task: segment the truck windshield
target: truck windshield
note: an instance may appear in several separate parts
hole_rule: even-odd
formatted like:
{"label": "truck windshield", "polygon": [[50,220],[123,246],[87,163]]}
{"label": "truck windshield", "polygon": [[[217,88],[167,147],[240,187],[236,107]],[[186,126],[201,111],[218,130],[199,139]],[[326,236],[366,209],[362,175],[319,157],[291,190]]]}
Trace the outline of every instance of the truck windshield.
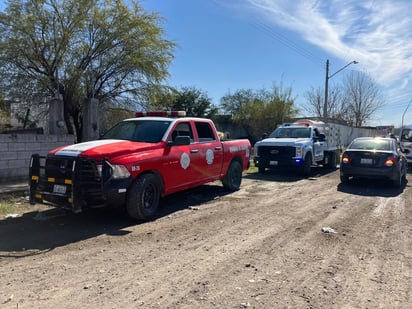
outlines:
{"label": "truck windshield", "polygon": [[310,138],[310,128],[304,127],[299,128],[287,127],[281,127],[283,128],[278,128],[270,134],[269,138]]}
{"label": "truck windshield", "polygon": [[166,120],[137,120],[133,121],[123,121],[119,123],[110,129],[107,133],[102,136],[102,139],[115,139],[128,140],[137,142],[141,142],[156,143],[160,141],[168,128],[171,122]]}

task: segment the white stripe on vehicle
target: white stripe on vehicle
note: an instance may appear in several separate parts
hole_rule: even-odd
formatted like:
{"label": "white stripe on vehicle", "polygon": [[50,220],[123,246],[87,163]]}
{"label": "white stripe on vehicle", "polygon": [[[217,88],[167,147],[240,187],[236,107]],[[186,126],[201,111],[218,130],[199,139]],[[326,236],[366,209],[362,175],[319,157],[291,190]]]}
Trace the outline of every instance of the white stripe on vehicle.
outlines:
{"label": "white stripe on vehicle", "polygon": [[67,146],[56,152],[56,155],[69,156],[77,156],[81,153],[83,152],[99,146],[111,144],[120,142],[120,140],[110,139],[106,139],[108,140],[99,140],[80,143]]}

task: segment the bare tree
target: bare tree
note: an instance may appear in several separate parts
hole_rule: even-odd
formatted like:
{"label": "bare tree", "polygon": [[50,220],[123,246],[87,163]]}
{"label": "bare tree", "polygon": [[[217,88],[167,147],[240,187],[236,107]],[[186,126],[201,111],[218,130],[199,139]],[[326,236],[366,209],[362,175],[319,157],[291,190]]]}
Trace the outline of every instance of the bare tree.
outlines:
{"label": "bare tree", "polygon": [[323,113],[324,103],[324,96],[322,88],[320,87],[316,89],[312,86],[310,90],[306,92],[304,96],[307,100],[307,104],[301,107],[312,116],[321,117]]}
{"label": "bare tree", "polygon": [[343,105],[347,107],[347,119],[351,125],[358,126],[364,125],[373,115],[377,111],[384,105],[380,91],[375,81],[370,76],[363,73],[354,71],[347,75],[343,83]]}
{"label": "bare tree", "polygon": [[[336,86],[329,89],[327,108],[327,113],[330,118],[340,120],[354,126],[363,126],[383,104],[380,91],[377,85],[371,77],[361,72],[354,71],[347,75],[341,86]],[[316,89],[312,87],[304,96],[307,100],[307,104],[301,107],[313,116],[321,118],[323,116],[324,102],[324,89],[320,87]]]}
{"label": "bare tree", "polygon": [[[307,100],[307,104],[301,108],[305,110],[312,116],[319,117],[319,118],[323,117],[324,101],[324,89],[320,87],[316,89],[311,86],[311,89],[305,93],[305,97]],[[342,104],[342,90],[338,87],[330,87],[328,96],[327,113],[332,118],[337,119],[344,120],[343,116],[340,111],[344,110]]]}

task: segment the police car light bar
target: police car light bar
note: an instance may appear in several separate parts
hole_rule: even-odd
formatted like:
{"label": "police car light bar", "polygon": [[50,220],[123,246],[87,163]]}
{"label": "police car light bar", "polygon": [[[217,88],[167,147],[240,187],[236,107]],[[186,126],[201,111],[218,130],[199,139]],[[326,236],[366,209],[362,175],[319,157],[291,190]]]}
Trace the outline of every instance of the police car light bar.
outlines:
{"label": "police car light bar", "polygon": [[148,116],[157,117],[185,117],[186,115],[186,111],[150,111],[148,112],[135,112],[135,117],[150,117]]}

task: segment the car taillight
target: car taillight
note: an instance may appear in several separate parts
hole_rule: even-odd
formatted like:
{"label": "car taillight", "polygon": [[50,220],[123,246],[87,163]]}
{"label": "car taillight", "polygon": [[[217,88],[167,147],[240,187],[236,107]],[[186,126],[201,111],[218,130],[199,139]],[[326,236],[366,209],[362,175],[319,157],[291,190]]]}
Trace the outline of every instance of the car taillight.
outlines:
{"label": "car taillight", "polygon": [[396,157],[392,155],[388,157],[387,157],[384,163],[384,166],[386,166],[390,167],[394,165],[396,161]]}
{"label": "car taillight", "polygon": [[342,156],[342,163],[348,164],[349,162],[350,164],[350,158],[348,154],[344,153]]}

